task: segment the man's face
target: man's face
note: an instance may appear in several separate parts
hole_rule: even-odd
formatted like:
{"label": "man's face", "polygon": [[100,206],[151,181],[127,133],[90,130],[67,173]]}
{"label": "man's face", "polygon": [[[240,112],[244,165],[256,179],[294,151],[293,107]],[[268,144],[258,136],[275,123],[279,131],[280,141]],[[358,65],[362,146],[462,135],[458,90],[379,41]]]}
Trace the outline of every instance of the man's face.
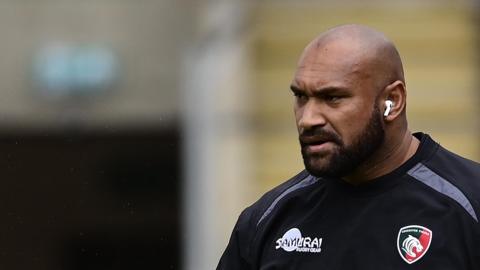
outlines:
{"label": "man's face", "polygon": [[360,61],[355,61],[355,57],[348,58],[343,56],[345,53],[343,48],[334,47],[327,50],[307,52],[300,62],[291,87],[295,97],[294,110],[305,167],[312,174],[316,176],[342,177],[348,175],[373,154],[384,141],[384,132],[381,112],[376,103],[377,95],[375,89],[374,77],[364,70],[367,66]]}

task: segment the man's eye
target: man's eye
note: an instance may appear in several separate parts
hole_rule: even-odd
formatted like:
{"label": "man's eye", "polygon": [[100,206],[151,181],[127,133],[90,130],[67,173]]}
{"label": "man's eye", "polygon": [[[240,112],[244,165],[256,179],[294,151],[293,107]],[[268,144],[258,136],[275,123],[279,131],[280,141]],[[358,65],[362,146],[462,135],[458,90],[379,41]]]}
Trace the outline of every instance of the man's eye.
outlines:
{"label": "man's eye", "polygon": [[326,96],[325,99],[326,101],[334,103],[340,101],[342,97],[338,96]]}
{"label": "man's eye", "polygon": [[299,99],[306,98],[306,95],[302,93],[296,92],[294,92],[293,95],[297,98]]}

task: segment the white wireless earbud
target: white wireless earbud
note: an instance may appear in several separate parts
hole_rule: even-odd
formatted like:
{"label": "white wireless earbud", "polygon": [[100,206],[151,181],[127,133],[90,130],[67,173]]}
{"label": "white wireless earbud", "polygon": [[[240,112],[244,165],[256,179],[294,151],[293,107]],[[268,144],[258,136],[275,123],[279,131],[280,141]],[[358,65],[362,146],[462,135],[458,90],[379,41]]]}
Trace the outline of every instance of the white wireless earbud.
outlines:
{"label": "white wireless earbud", "polygon": [[393,105],[393,102],[390,100],[386,100],[385,102],[386,108],[384,114],[384,116],[388,116],[390,112]]}

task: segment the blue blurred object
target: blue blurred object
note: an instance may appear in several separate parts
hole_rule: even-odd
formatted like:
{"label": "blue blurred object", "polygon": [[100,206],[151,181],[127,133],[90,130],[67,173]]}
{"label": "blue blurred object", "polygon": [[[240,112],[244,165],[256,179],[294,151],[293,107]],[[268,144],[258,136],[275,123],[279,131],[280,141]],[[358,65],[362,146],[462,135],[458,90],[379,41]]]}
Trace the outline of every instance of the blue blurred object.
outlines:
{"label": "blue blurred object", "polygon": [[116,56],[110,48],[93,45],[79,46],[64,44],[49,46],[39,50],[34,60],[34,75],[37,88],[42,96],[57,99],[75,97],[95,96],[107,90],[114,82],[116,77],[118,61]]}

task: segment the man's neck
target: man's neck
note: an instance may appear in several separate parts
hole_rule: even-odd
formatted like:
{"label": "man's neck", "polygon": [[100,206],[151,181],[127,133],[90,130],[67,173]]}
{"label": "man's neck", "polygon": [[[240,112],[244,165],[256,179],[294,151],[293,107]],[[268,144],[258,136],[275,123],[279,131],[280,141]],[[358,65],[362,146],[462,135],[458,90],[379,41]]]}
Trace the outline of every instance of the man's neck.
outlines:
{"label": "man's neck", "polygon": [[420,142],[417,138],[413,136],[411,132],[407,130],[403,136],[394,144],[390,142],[386,142],[383,147],[368,160],[360,166],[350,175],[343,177],[345,181],[354,185],[358,185],[387,174],[399,167],[414,155],[419,146]]}

